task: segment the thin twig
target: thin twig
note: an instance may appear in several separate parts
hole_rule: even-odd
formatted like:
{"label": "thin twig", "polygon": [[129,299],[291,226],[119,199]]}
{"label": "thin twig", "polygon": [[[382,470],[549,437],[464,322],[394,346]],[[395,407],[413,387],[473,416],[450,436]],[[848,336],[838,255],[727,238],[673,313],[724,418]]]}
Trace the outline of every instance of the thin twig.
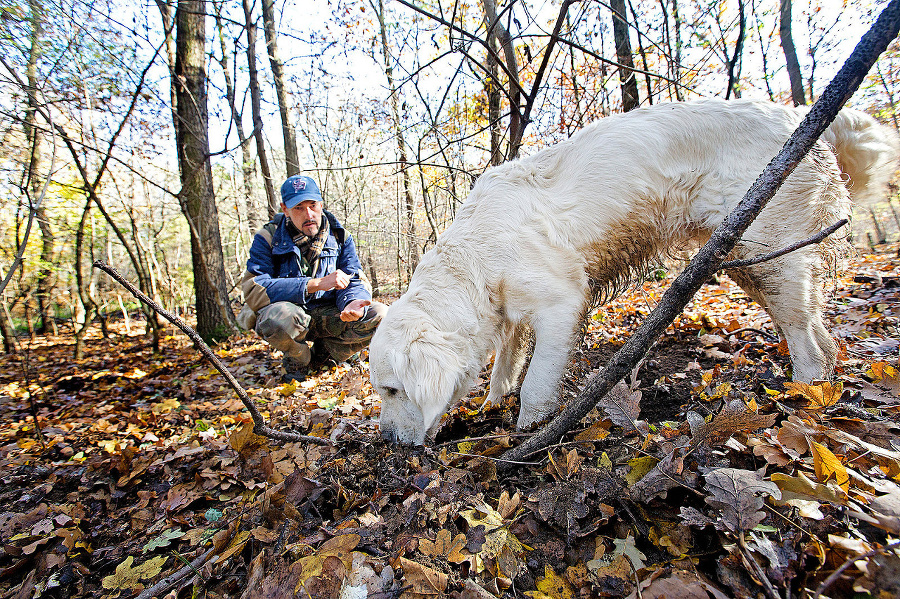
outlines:
{"label": "thin twig", "polygon": [[501,433],[499,434],[477,437],[471,437],[448,441],[438,444],[434,446],[435,449],[447,446],[455,445],[461,443],[496,440],[514,437],[530,437],[535,433]]}
{"label": "thin twig", "polygon": [[464,457],[481,458],[491,460],[500,463],[519,465],[535,466],[540,465],[540,462],[515,461],[476,454],[462,453],[452,451],[448,453]]}
{"label": "thin twig", "polygon": [[771,599],[782,599],[759,564],[753,556],[747,547],[743,531],[738,534],[739,547],[743,558],[746,564],[753,572],[758,579],[766,594]]}
{"label": "thin twig", "polygon": [[726,333],[727,336],[736,336],[742,333],[747,332],[753,332],[769,339],[776,340],[778,339],[778,336],[769,332],[757,328],[751,327],[744,327],[733,331],[727,332]]}
{"label": "thin twig", "polygon": [[759,263],[773,259],[815,243],[819,243],[834,232],[848,223],[848,219],[844,218],[813,236],[807,239],[773,252],[752,258],[723,262],[720,266],[720,270],[743,267]]}
{"label": "thin twig", "polygon": [[162,596],[189,574],[196,571],[196,569],[203,565],[216,549],[211,548],[176,572],[168,576],[139,594],[136,599],[150,599],[153,597]]}
{"label": "thin twig", "polygon": [[98,259],[92,266],[105,272],[131,292],[134,296],[171,322],[181,330],[194,342],[201,352],[225,378],[247,408],[254,422],[254,433],[274,440],[290,442],[302,441],[322,445],[328,445],[332,443],[327,439],[272,429],[265,422],[260,412],[253,401],[218,357],[193,328],[177,316],[169,312],[139,290],[124,278],[113,268]]}
{"label": "thin twig", "polygon": [[864,554],[850,557],[818,587],[812,599],[818,599],[825,590],[849,567],[858,560],[867,559],[876,555],[900,548],[900,541],[896,541],[880,548],[874,549]]}

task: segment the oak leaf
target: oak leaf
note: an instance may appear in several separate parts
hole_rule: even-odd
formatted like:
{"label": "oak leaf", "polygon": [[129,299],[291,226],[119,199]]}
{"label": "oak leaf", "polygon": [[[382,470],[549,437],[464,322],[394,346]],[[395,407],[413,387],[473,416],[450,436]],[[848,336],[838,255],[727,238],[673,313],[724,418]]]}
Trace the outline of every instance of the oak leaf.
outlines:
{"label": "oak leaf", "polygon": [[114,574],[107,576],[102,579],[102,586],[107,589],[124,591],[132,589],[140,585],[141,580],[149,579],[158,575],[167,559],[167,556],[158,556],[150,559],[136,566],[132,566],[134,560],[134,556],[128,556],[124,561],[117,566]]}
{"label": "oak leaf", "polygon": [[754,528],[765,518],[765,513],[762,509],[764,502],[763,496],[771,496],[777,499],[781,497],[781,492],[774,483],[762,480],[757,472],[731,468],[722,468],[705,473],[706,486],[712,495],[704,500],[712,506],[721,509],[722,523],[716,527],[724,526],[732,532],[737,533]]}

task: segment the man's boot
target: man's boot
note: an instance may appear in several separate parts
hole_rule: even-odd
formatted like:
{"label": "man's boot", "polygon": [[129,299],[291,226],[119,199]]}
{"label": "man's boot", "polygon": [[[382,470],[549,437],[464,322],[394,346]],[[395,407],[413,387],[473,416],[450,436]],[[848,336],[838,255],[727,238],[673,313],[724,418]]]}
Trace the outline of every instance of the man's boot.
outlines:
{"label": "man's boot", "polygon": [[300,382],[304,381],[308,375],[309,371],[309,365],[311,357],[311,353],[308,346],[305,342],[300,342],[301,347],[298,356],[285,356],[283,359],[283,366],[286,372],[282,377],[283,382],[288,383],[293,381]]}

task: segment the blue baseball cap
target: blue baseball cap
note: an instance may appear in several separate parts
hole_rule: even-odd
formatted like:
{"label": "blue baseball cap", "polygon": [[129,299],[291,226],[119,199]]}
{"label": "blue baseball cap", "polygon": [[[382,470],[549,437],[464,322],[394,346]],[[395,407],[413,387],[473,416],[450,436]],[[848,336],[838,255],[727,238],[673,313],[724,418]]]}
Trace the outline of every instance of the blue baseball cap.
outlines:
{"label": "blue baseball cap", "polygon": [[308,176],[295,175],[288,178],[281,187],[281,192],[282,200],[287,208],[293,208],[303,201],[315,201],[322,202],[323,200],[316,182]]}

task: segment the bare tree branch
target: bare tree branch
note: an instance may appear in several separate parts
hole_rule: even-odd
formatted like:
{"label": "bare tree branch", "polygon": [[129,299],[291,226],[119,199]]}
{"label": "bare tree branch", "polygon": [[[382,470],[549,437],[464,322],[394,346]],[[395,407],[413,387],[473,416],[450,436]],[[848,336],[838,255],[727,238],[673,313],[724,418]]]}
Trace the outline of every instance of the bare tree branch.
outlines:
{"label": "bare tree branch", "polygon": [[99,260],[94,262],[93,266],[105,272],[124,287],[138,299],[171,322],[187,335],[195,344],[201,352],[223,376],[236,393],[249,412],[254,422],[254,433],[276,440],[290,442],[303,441],[327,446],[331,442],[327,439],[272,429],[265,422],[259,410],[253,401],[218,357],[193,328],[177,316],[166,310],[127,281],[113,268]]}

